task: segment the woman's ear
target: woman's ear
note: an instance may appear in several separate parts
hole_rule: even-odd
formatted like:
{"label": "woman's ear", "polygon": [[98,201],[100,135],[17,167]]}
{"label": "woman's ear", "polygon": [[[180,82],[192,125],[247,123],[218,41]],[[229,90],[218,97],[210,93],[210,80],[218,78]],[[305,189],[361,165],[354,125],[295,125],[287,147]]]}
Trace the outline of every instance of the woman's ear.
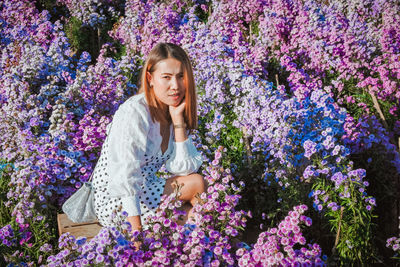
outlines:
{"label": "woman's ear", "polygon": [[149,71],[146,71],[146,77],[147,81],[152,88],[152,76]]}

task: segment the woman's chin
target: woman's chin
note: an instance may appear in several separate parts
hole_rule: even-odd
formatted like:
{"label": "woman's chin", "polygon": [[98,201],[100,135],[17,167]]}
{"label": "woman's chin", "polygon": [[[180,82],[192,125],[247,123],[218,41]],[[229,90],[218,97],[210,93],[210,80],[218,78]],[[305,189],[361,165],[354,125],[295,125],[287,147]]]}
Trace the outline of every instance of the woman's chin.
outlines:
{"label": "woman's chin", "polygon": [[170,105],[174,107],[178,107],[182,102],[182,101],[180,98],[179,100],[171,102],[171,104]]}

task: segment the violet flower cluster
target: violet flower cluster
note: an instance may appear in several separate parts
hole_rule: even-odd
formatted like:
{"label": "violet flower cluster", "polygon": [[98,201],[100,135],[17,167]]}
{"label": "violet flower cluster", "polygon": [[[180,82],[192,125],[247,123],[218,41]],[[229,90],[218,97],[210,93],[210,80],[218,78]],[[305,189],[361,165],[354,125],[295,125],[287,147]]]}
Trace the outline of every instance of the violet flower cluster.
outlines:
{"label": "violet flower cluster", "polygon": [[[238,266],[243,266],[324,266],[325,264],[322,256],[321,255],[321,249],[318,244],[306,244],[306,240],[301,231],[301,225],[309,226],[312,224],[312,220],[302,214],[308,209],[306,205],[300,205],[293,208],[285,218],[284,220],[279,223],[277,227],[272,228],[260,234],[256,243],[251,251],[241,248],[236,251],[236,255],[239,256]],[[299,245],[304,247],[298,248]]]}
{"label": "violet flower cluster", "polygon": [[[63,234],[59,240],[60,253],[48,258],[47,266],[72,265],[110,264],[114,266],[125,266],[129,264],[140,266],[235,266],[247,260],[250,265],[255,265],[263,263],[256,255],[270,253],[269,248],[276,247],[277,241],[283,244],[285,252],[278,255],[279,260],[274,263],[281,264],[292,262],[315,264],[324,263],[320,258],[320,247],[315,244],[306,245],[306,239],[301,235],[300,223],[311,224],[311,220],[302,215],[307,208],[303,205],[295,208],[284,221],[279,224],[278,228],[271,229],[270,233],[276,235],[276,239],[265,239],[263,233],[251,254],[246,250],[251,248],[237,239],[246,225],[246,219],[251,213],[235,209],[238,203],[240,190],[232,183],[233,178],[228,168],[224,170],[218,163],[222,156],[222,148],[218,148],[214,159],[205,170],[203,174],[209,185],[207,192],[199,196],[199,202],[194,207],[194,215],[183,225],[177,223],[180,217],[187,215],[181,208],[182,202],[176,198],[179,196],[179,186],[175,193],[168,196],[163,196],[160,207],[155,216],[148,218],[146,229],[140,232],[135,230],[131,235],[131,229],[129,224],[125,222],[123,216],[118,227],[105,227],[92,240],[88,241],[84,238],[76,238],[68,234]],[[306,247],[299,249],[292,249],[295,244]],[[134,244],[140,244],[137,249]]]}
{"label": "violet flower cluster", "polygon": [[122,4],[122,1],[100,0],[87,0],[83,1],[71,0],[57,0],[57,3],[65,5],[70,13],[70,16],[74,17],[80,20],[84,25],[88,25],[94,28],[106,23],[106,21],[112,18],[117,18],[120,14],[118,10],[118,4]]}
{"label": "violet flower cluster", "polygon": [[[0,130],[3,137],[0,143],[0,157],[14,163],[16,171],[11,174],[10,190],[7,194],[8,201],[4,204],[13,209],[12,215],[18,228],[13,231],[19,233],[16,237],[20,245],[32,246],[33,237],[30,222],[34,222],[43,217],[48,210],[49,204],[58,206],[88,179],[104,136],[105,128],[116,108],[136,87],[128,82],[127,68],[130,75],[134,75],[132,65],[133,59],[124,58],[118,62],[102,57],[105,52],[101,52],[97,66],[86,67],[91,57],[84,52],[79,60],[73,57],[60,22],[50,23],[47,10],[39,13],[31,2],[7,1],[1,4],[2,40],[1,44],[2,52],[1,63],[2,67],[0,92],[1,98],[1,117]],[[72,71],[73,63],[77,63],[78,69]],[[30,259],[20,256],[23,261]],[[104,90],[98,90],[102,86]]]}
{"label": "violet flower cluster", "polygon": [[[340,109],[326,93],[321,90],[314,90],[310,96],[299,103],[295,97],[289,98],[272,89],[266,81],[243,75],[241,90],[243,94],[240,104],[235,107],[235,113],[239,116],[235,123],[240,127],[245,127],[248,133],[253,136],[252,145],[253,152],[262,151],[265,156],[265,166],[264,177],[267,182],[275,181],[283,188],[287,188],[296,179],[309,183],[315,178],[322,177],[333,183],[335,191],[328,193],[332,196],[324,195],[322,204],[321,195],[311,192],[310,196],[314,197],[315,209],[322,210],[323,206],[337,210],[338,204],[332,199],[341,198],[349,198],[348,187],[350,183],[358,189],[361,197],[366,200],[366,206],[370,207],[370,197],[365,196],[366,187],[368,183],[364,183],[365,170],[352,170],[347,158],[351,152],[340,139],[344,134],[344,125],[346,117],[344,110]],[[343,171],[340,164],[348,165],[347,170]],[[352,172],[349,177],[346,172]]]}
{"label": "violet flower cluster", "polygon": [[2,244],[8,247],[13,247],[13,245],[15,245],[17,240],[16,239],[15,237],[13,227],[12,229],[11,225],[6,225],[0,229],[0,240],[2,240]]}
{"label": "violet flower cluster", "polygon": [[390,248],[395,252],[397,256],[399,255],[400,245],[400,238],[398,237],[392,237],[386,240],[386,246]]}
{"label": "violet flower cluster", "polygon": [[[265,47],[269,57],[275,57],[290,73],[288,79],[294,86],[290,87],[298,98],[306,97],[311,91],[314,84],[321,86],[323,82],[323,77],[334,74],[338,77],[325,89],[333,92],[334,87],[341,92],[344,88],[345,82],[353,79],[357,81],[357,86],[362,89],[371,86],[371,90],[377,94],[379,98],[391,101],[398,98],[397,90],[398,86],[399,68],[394,60],[398,52],[399,37],[394,30],[399,24],[399,8],[394,1],[377,2],[371,1],[367,4],[363,1],[353,1],[349,4],[343,1],[337,1],[329,5],[322,5],[315,1],[268,1],[263,7],[263,15],[258,17],[259,25],[259,32],[254,38],[256,43],[255,47]],[[377,18],[381,16],[383,21],[371,20],[372,17]],[[398,109],[395,102],[392,111],[393,113]],[[342,101],[346,101],[346,97],[342,97]]]}

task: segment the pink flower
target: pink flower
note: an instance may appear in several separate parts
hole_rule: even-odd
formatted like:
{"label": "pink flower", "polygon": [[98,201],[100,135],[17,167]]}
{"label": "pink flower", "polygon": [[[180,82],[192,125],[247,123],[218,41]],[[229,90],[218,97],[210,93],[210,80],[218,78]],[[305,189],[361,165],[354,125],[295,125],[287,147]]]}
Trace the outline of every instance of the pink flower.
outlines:
{"label": "pink flower", "polygon": [[171,224],[171,220],[167,219],[165,219],[163,223],[165,227],[169,227]]}
{"label": "pink flower", "polygon": [[220,266],[220,262],[217,260],[215,260],[211,262],[211,266],[214,266],[212,267],[216,266]]}
{"label": "pink flower", "polygon": [[213,251],[216,255],[221,255],[222,253],[222,248],[218,246],[216,246]]}
{"label": "pink flower", "polygon": [[236,255],[240,257],[241,256],[244,254],[245,250],[244,248],[241,248],[236,251]]}
{"label": "pink flower", "polygon": [[283,253],[279,252],[277,254],[276,252],[275,258],[278,262],[282,260],[284,257]]}
{"label": "pink flower", "polygon": [[215,153],[215,159],[218,160],[220,159],[222,154],[221,153],[221,152],[217,150]]}

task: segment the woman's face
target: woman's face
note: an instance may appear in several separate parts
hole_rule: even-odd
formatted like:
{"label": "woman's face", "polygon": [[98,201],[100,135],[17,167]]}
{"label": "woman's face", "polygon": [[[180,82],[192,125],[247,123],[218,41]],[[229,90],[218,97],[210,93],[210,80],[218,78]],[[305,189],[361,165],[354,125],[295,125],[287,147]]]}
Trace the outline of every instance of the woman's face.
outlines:
{"label": "woman's face", "polygon": [[185,94],[184,79],[182,66],[181,62],[173,58],[168,58],[158,62],[155,66],[155,71],[152,73],[147,72],[147,78],[150,84],[153,88],[155,95],[159,101],[169,106],[178,106],[184,98]]}

